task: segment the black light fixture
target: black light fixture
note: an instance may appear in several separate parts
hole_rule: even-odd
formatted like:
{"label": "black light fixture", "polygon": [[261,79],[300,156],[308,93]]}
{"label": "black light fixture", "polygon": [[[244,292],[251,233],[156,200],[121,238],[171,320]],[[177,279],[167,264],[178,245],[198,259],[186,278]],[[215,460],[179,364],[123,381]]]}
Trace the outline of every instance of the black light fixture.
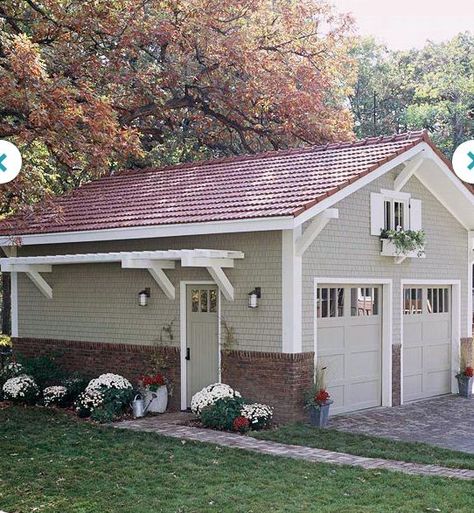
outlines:
{"label": "black light fixture", "polygon": [[261,297],[261,288],[259,287],[255,287],[255,289],[251,291],[248,295],[248,307],[254,309],[254,308],[258,308],[258,301]]}
{"label": "black light fixture", "polygon": [[148,298],[150,297],[150,288],[145,288],[138,293],[138,298],[139,306],[147,306],[148,302]]}

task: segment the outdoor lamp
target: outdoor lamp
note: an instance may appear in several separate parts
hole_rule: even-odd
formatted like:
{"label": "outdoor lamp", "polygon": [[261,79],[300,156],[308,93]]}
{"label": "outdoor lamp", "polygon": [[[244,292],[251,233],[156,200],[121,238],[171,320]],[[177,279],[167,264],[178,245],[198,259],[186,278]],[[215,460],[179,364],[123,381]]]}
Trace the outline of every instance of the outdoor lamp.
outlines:
{"label": "outdoor lamp", "polygon": [[251,308],[258,308],[258,301],[261,297],[261,288],[259,287],[255,287],[255,289],[248,294],[248,307]]}
{"label": "outdoor lamp", "polygon": [[148,302],[148,298],[150,297],[150,288],[145,288],[138,293],[139,306],[147,306]]}

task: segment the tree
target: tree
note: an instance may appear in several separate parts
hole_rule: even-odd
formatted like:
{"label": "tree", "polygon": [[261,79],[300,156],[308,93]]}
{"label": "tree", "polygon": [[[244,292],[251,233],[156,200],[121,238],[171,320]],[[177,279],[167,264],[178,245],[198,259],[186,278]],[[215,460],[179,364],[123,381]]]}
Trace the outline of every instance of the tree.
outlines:
{"label": "tree", "polygon": [[413,130],[427,129],[435,143],[450,157],[455,148],[464,141],[474,137],[474,36],[469,33],[463,33],[444,43],[436,43],[428,42],[421,50],[399,51],[390,51],[382,45],[376,44],[372,39],[361,40],[353,52],[358,62],[358,77],[353,95],[349,96],[354,115],[357,135],[364,137]]}
{"label": "tree", "polygon": [[112,0],[5,0],[0,6],[0,84],[0,137],[10,139],[21,147],[25,165],[19,178],[1,190],[1,212],[8,213],[21,205],[34,203],[49,194],[56,194],[90,179],[126,166],[142,166],[307,144],[323,143],[351,137],[351,116],[345,103],[353,78],[353,62],[349,54],[350,18],[335,14],[323,0]]}

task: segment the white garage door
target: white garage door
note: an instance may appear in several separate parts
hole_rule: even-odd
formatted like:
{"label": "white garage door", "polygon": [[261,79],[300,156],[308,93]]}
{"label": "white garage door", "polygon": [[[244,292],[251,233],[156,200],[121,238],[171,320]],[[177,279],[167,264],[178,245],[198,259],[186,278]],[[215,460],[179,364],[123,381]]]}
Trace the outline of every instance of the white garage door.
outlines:
{"label": "white garage door", "polygon": [[403,398],[404,402],[450,393],[451,389],[451,325],[452,321],[451,306],[451,287],[431,287],[411,285],[403,290]]}
{"label": "white garage door", "polygon": [[331,412],[338,413],[379,406],[381,402],[382,315],[382,287],[371,285],[366,286],[354,285],[328,285],[320,285],[317,290],[316,305],[317,327],[317,354],[319,362],[325,366],[328,389],[334,402]]}

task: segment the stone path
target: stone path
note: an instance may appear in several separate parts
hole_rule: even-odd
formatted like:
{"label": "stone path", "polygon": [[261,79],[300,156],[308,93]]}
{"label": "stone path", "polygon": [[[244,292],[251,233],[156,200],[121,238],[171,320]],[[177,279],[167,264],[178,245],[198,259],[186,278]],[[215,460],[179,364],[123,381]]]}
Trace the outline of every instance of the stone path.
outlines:
{"label": "stone path", "polygon": [[390,408],[384,407],[331,417],[327,428],[348,432],[375,436],[403,441],[427,443],[441,447],[474,454],[474,438],[473,434],[474,416],[474,400],[463,398],[456,395],[448,395]]}
{"label": "stone path", "polygon": [[114,424],[113,427],[120,429],[128,429],[136,431],[151,432],[175,438],[193,441],[205,442],[231,448],[235,448],[270,455],[287,457],[312,462],[356,466],[365,469],[371,469],[397,471],[409,474],[454,478],[469,480],[474,480],[474,470],[453,469],[440,466],[402,462],[398,461],[363,457],[321,449],[285,444],[269,441],[259,440],[248,436],[180,425],[172,417],[168,422],[166,414],[158,417],[148,417],[143,419],[126,421]]}

